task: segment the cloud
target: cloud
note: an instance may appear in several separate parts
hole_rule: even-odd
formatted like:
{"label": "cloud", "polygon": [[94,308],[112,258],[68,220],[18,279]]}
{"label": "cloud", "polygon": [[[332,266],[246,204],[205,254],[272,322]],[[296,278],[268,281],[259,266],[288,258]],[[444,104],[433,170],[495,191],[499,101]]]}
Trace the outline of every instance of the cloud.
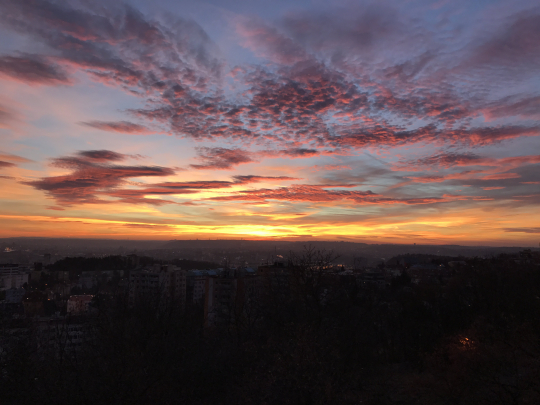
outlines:
{"label": "cloud", "polygon": [[220,148],[201,147],[196,148],[197,154],[197,158],[202,164],[191,164],[190,167],[199,170],[228,170],[238,165],[248,163],[255,162],[250,156],[250,152],[235,148],[231,149],[225,148]]}
{"label": "cloud", "polygon": [[263,181],[294,181],[302,179],[286,176],[267,176],[245,175],[237,175],[233,177],[235,184],[244,184],[255,183]]}
{"label": "cloud", "polygon": [[266,24],[261,18],[253,17],[242,17],[237,19],[236,24],[236,31],[243,39],[243,45],[253,51],[257,56],[265,58],[273,62],[277,62],[281,64],[293,64],[309,58],[305,50],[298,44],[278,31],[277,29]]}
{"label": "cloud", "polygon": [[519,178],[522,176],[517,173],[497,173],[499,174],[494,174],[481,177],[481,180],[495,180],[512,179]]}
{"label": "cloud", "polygon": [[33,161],[31,160],[20,156],[4,153],[0,153],[0,159],[6,161],[17,163],[29,163]]}
{"label": "cloud", "polygon": [[[0,24],[41,44],[44,54],[0,56],[0,70],[9,77],[32,84],[64,85],[84,73],[94,81],[118,88],[139,99],[140,108],[126,111],[128,118],[119,121],[91,120],[80,123],[87,127],[115,133],[150,135],[153,127],[199,142],[217,142],[197,149],[191,170],[231,170],[241,165],[272,158],[320,158],[330,155],[357,156],[364,149],[427,145],[447,150],[417,159],[403,159],[390,166],[395,171],[418,171],[417,176],[385,172],[336,174],[330,186],[299,184],[274,189],[236,190],[251,184],[271,182],[277,184],[300,179],[284,176],[235,176],[227,180],[195,182],[170,182],[165,178],[180,169],[159,166],[129,165],[126,160],[136,157],[103,150],[84,151],[52,160],[52,165],[68,173],[25,183],[43,191],[61,206],[88,203],[173,204],[175,195],[193,197],[205,190],[220,190],[216,201],[240,201],[345,202],[349,204],[425,204],[482,200],[485,196],[438,195],[436,183],[448,181],[445,187],[466,182],[491,191],[503,186],[509,190],[490,193],[502,195],[509,191],[516,178],[533,181],[538,155],[495,158],[481,154],[478,148],[521,138],[539,136],[537,83],[532,80],[539,68],[538,13],[519,14],[480,24],[472,28],[427,24],[423,16],[402,6],[360,5],[289,13],[271,24],[261,20],[243,18],[233,21],[243,44],[264,60],[237,66],[227,76],[225,57],[203,29],[193,20],[172,17],[150,18],[132,7],[115,3],[103,8],[89,2],[57,2],[41,0],[6,0],[0,3]],[[414,184],[415,190],[431,190],[424,199],[354,190],[353,184],[377,184],[382,189],[396,180],[402,185]],[[350,160],[338,165],[326,165],[328,170],[346,169]],[[131,181],[144,176],[158,183],[142,184]],[[1,110],[0,122],[8,117]],[[0,158],[1,162],[18,163],[12,160]]]}
{"label": "cloud", "polygon": [[89,121],[87,122],[82,122],[79,124],[86,126],[97,129],[105,131],[122,133],[133,134],[148,134],[152,132],[146,127],[142,125],[126,121]]}
{"label": "cloud", "polygon": [[314,149],[300,148],[295,148],[293,149],[283,150],[280,152],[287,156],[292,157],[311,157],[319,155],[318,151]]}
{"label": "cloud", "polygon": [[293,181],[298,179],[293,177],[283,176],[238,175],[233,177],[232,181],[222,180],[171,182],[161,182],[150,184],[131,183],[128,179],[143,177],[165,177],[176,173],[173,169],[160,166],[132,166],[116,164],[133,156],[107,150],[79,151],[75,156],[65,156],[52,159],[51,165],[56,167],[71,170],[69,174],[58,176],[47,177],[34,181],[24,181],[23,183],[45,192],[57,202],[58,206],[62,207],[80,204],[108,204],[114,202],[157,205],[170,204],[177,202],[158,198],[164,196],[196,194],[203,190],[214,190],[228,188],[238,185],[245,185],[264,181],[269,182]]}
{"label": "cloud", "polygon": [[372,129],[364,129],[358,128],[353,131],[349,128],[341,128],[339,135],[331,135],[327,137],[328,142],[335,148],[358,148],[370,146],[397,146],[418,143],[432,143],[440,145],[448,145],[483,146],[500,142],[504,140],[527,136],[540,136],[540,126],[529,126],[519,125],[465,129],[438,129],[434,124],[412,130],[399,130],[392,128],[378,126]]}
{"label": "cloud", "polygon": [[540,227],[533,227],[529,228],[503,228],[504,232],[519,233],[539,234],[540,234]]}
{"label": "cloud", "polygon": [[145,92],[162,91],[168,82],[173,78],[192,85],[201,89],[206,88],[211,77],[219,77],[223,63],[216,55],[216,47],[199,25],[190,20],[170,17],[166,25],[148,19],[137,10],[127,5],[116,4],[106,8],[80,3],[75,7],[68,2],[52,2],[41,0],[7,0],[1,3],[0,19],[5,27],[37,38],[55,51],[55,60],[74,69],[84,70],[96,80],[121,87],[129,91],[141,89]]}
{"label": "cloud", "polygon": [[510,69],[532,72],[531,67],[536,68],[540,67],[540,14],[536,13],[525,12],[515,15],[512,19],[511,23],[506,26],[502,27],[498,33],[475,49],[474,54],[468,62],[479,67],[498,65]]}
{"label": "cloud", "polygon": [[63,211],[66,209],[58,206],[47,206],[46,209],[59,211]]}
{"label": "cloud", "polygon": [[52,165],[57,167],[71,170],[70,174],[59,176],[47,177],[34,181],[26,181],[22,183],[40,190],[45,191],[48,195],[56,200],[59,205],[65,206],[88,203],[108,203],[112,201],[101,199],[99,195],[107,194],[121,186],[125,185],[128,179],[142,177],[161,177],[175,174],[172,169],[159,166],[131,166],[110,164],[107,162],[122,160],[127,156],[110,151],[103,150],[99,151],[83,151],[74,156],[61,157],[52,160]]}
{"label": "cloud", "polygon": [[224,196],[210,197],[205,200],[221,201],[267,202],[269,200],[296,202],[323,203],[336,202],[345,202],[361,204],[374,204],[378,205],[393,204],[405,204],[409,205],[428,204],[455,201],[459,199],[471,199],[474,197],[466,197],[458,198],[455,196],[433,197],[407,198],[394,198],[386,197],[376,194],[369,190],[365,191],[349,190],[341,190],[335,188],[342,187],[354,187],[354,185],[293,185],[289,187],[282,187],[275,189],[242,190],[232,194]]}
{"label": "cloud", "polygon": [[[0,168],[3,168],[14,167],[19,163],[25,163],[32,162],[31,160],[15,155],[3,153],[0,153]],[[3,176],[6,178],[8,177]]]}
{"label": "cloud", "polygon": [[57,85],[62,84],[70,84],[71,81],[64,70],[57,65],[49,63],[45,58],[34,55],[26,55],[21,57],[13,56],[0,56],[0,73],[21,82],[31,84]]}
{"label": "cloud", "polygon": [[478,155],[470,152],[462,153],[451,152],[449,153],[445,152],[434,155],[413,160],[401,161],[393,166],[393,170],[402,170],[413,171],[423,169],[427,166],[437,166],[447,168],[457,166],[467,166],[481,164],[483,159]]}
{"label": "cloud", "polygon": [[540,96],[508,96],[489,104],[483,109],[483,113],[487,120],[494,120],[502,117],[517,116],[523,118],[540,119]]}
{"label": "cloud", "polygon": [[[537,95],[498,97],[490,92],[495,76],[487,72],[474,76],[477,66],[487,66],[500,76],[511,63],[535,73],[538,43],[537,13],[514,15],[510,23],[492,30],[493,34],[465,44],[441,31],[434,34],[403,10],[382,5],[361,5],[339,9],[290,13],[272,26],[254,18],[235,19],[236,28],[246,46],[274,63],[263,65],[241,65],[231,72],[237,92],[222,91],[226,65],[220,51],[201,27],[193,21],[169,16],[158,21],[147,17],[132,7],[118,4],[107,8],[94,7],[87,3],[50,2],[42,0],[5,0],[0,6],[0,17],[5,27],[29,36],[44,43],[55,57],[37,56],[31,58],[45,63],[52,60],[67,71],[84,71],[94,80],[123,89],[146,100],[146,107],[127,111],[148,124],[126,121],[89,121],[82,124],[96,129],[133,134],[151,134],[150,128],[155,122],[170,133],[200,141],[236,142],[246,148],[255,145],[293,157],[306,157],[329,153],[340,153],[372,147],[389,147],[422,143],[477,147],[526,136],[540,136],[540,126],[511,120],[503,125],[491,126],[474,120],[484,113],[487,117],[503,114],[535,117]],[[191,166],[197,169],[228,169],[257,159],[240,149],[200,148],[200,163]],[[462,88],[471,79],[474,91]]]}
{"label": "cloud", "polygon": [[[164,200],[155,198],[156,196],[171,195],[186,195],[195,194],[203,190],[213,190],[229,188],[236,185],[243,185],[265,181],[292,181],[297,179],[285,176],[262,176],[247,175],[243,176],[233,176],[233,181],[201,181],[171,182],[155,183],[139,189],[114,189],[101,194],[116,198],[122,202],[137,204],[138,203],[146,203],[156,205],[168,204],[173,202],[169,200]],[[146,198],[151,195],[153,198]],[[182,205],[187,205],[183,202]]]}
{"label": "cloud", "polygon": [[123,160],[128,156],[123,154],[117,153],[113,151],[107,150],[90,150],[86,151],[81,151],[77,154],[92,161],[100,162],[111,161],[119,161]]}
{"label": "cloud", "polygon": [[13,113],[1,105],[0,106],[0,128],[6,128],[11,121],[13,121],[14,115]]}
{"label": "cloud", "polygon": [[474,166],[497,167],[497,171],[503,170],[510,170],[528,164],[540,164],[540,155],[531,155],[501,158],[495,158],[485,157],[469,152],[463,153],[447,152],[437,154],[417,159],[402,160],[392,166],[392,170],[400,170],[411,171],[424,170],[434,168],[446,168]]}
{"label": "cloud", "polygon": [[140,229],[153,229],[160,230],[158,229],[169,230],[175,228],[169,225],[159,224],[147,224],[131,223],[127,223],[122,225],[125,227]]}
{"label": "cloud", "polygon": [[503,173],[485,174],[490,172],[479,170],[471,170],[462,172],[443,175],[425,176],[406,176],[404,177],[410,179],[414,182],[419,183],[437,183],[452,180],[478,180],[483,181],[513,179],[522,177],[517,173]]}
{"label": "cloud", "polygon": [[389,42],[405,29],[395,10],[382,6],[373,5],[366,7],[354,7],[340,10],[336,9],[324,12],[316,11],[309,11],[290,13],[284,18],[281,24],[287,33],[297,42],[314,51],[330,53],[334,58],[351,54],[355,55],[372,51],[376,47]]}
{"label": "cloud", "polygon": [[293,201],[318,202],[324,202],[346,200],[357,200],[376,195],[369,191],[327,190],[322,186],[310,185],[295,185],[288,187],[283,187],[275,189],[244,190],[232,195],[208,198],[211,200],[218,201],[265,201],[270,200]]}

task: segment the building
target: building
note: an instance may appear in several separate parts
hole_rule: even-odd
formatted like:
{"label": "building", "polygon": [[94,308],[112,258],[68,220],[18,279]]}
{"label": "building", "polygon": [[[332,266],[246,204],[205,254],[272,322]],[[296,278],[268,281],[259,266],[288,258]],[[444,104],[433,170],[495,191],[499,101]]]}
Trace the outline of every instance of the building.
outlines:
{"label": "building", "polygon": [[70,296],[67,302],[67,313],[71,315],[80,315],[88,312],[89,307],[91,302],[93,298],[93,295],[74,295]]}
{"label": "building", "polygon": [[186,302],[186,295],[187,281],[186,272],[177,267],[173,267],[167,270],[170,276],[170,295],[173,302],[179,305],[182,309],[185,308]]}
{"label": "building", "polygon": [[174,302],[184,308],[186,300],[186,276],[185,271],[175,266],[169,266],[155,265],[151,268],[131,272],[129,280],[129,302],[130,306],[134,306],[138,301],[143,301],[164,304]]}
{"label": "building", "polygon": [[385,288],[387,285],[386,276],[384,271],[377,269],[368,269],[358,274],[357,279],[357,284],[361,287],[375,286],[379,288]]}
{"label": "building", "polygon": [[215,275],[209,275],[206,279],[205,284],[204,307],[205,325],[208,327],[222,325],[241,325],[249,322],[255,311],[255,307],[257,303],[257,295],[260,289],[258,277],[252,269],[229,269]]}
{"label": "building", "polygon": [[23,301],[24,312],[27,317],[39,316],[43,316],[45,312],[44,301],[47,299],[45,295],[38,291],[32,291],[24,296]]}
{"label": "building", "polygon": [[206,279],[209,277],[214,277],[221,273],[223,269],[217,269],[213,270],[194,270],[188,271],[186,275],[187,285],[187,302],[190,304],[200,304],[204,302],[205,293],[206,285]]}
{"label": "building", "polygon": [[0,291],[7,290],[13,288],[17,289],[22,287],[28,283],[30,270],[28,268],[21,266],[17,264],[0,264]]}
{"label": "building", "polygon": [[5,302],[9,304],[20,304],[23,300],[24,297],[26,293],[25,289],[21,287],[19,288],[15,288],[13,287],[7,290],[6,291]]}

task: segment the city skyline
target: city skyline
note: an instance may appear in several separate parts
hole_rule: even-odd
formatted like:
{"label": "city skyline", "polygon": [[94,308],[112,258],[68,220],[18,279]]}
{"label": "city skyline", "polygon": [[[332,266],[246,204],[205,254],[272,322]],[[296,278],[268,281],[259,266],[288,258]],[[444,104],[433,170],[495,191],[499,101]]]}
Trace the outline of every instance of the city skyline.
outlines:
{"label": "city skyline", "polygon": [[0,4],[0,140],[0,237],[35,236],[134,239],[243,239],[338,240],[376,243],[538,246],[540,231],[540,8],[532,1],[481,1],[333,2],[331,6],[321,1],[171,1],[114,3],[77,1],[7,0]]}

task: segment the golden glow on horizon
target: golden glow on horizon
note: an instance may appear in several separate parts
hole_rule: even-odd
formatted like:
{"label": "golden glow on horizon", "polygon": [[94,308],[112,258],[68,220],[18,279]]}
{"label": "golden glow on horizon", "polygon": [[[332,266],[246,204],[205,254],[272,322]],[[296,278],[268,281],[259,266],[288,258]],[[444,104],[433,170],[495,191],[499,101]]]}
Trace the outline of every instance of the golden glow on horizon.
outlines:
{"label": "golden glow on horizon", "polygon": [[[7,225],[0,233],[1,237],[18,236],[51,236],[102,237],[150,239],[235,238],[255,239],[292,238],[298,239],[307,238],[315,240],[369,240],[380,243],[464,243],[476,243],[502,240],[506,243],[518,244],[527,236],[519,233],[507,233],[501,230],[499,224],[484,222],[479,227],[478,218],[474,221],[474,215],[453,216],[447,220],[437,220],[427,217],[416,220],[394,220],[384,224],[367,223],[320,223],[298,223],[290,222],[285,225],[249,224],[213,225],[191,224],[177,224],[172,220],[160,219],[159,222],[70,217],[72,216],[44,216],[0,215],[0,220]],[[526,215],[520,215],[521,224],[531,225]],[[516,226],[516,220],[511,222]],[[485,239],[488,231],[489,238]]]}

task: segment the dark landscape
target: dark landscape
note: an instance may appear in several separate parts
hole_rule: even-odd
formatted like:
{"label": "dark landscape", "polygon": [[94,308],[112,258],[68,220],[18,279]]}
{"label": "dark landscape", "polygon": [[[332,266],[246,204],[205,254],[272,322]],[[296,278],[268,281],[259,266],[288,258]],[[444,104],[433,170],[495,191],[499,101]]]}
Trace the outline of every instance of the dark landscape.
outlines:
{"label": "dark landscape", "polygon": [[[4,404],[71,404],[164,404],[171,403],[216,404],[258,403],[283,404],[367,403],[372,404],[490,404],[535,403],[540,400],[540,297],[540,249],[445,246],[401,246],[334,243],[235,241],[178,241],[162,242],[43,239],[11,239],[1,241],[10,251],[3,254],[2,261],[14,257],[41,258],[40,262],[0,265],[5,282],[7,271],[27,276],[21,287],[2,291],[0,310],[0,394]],[[265,262],[251,268],[249,259],[265,256]],[[344,260],[337,252],[356,258]],[[39,254],[45,248],[56,253]]]}

